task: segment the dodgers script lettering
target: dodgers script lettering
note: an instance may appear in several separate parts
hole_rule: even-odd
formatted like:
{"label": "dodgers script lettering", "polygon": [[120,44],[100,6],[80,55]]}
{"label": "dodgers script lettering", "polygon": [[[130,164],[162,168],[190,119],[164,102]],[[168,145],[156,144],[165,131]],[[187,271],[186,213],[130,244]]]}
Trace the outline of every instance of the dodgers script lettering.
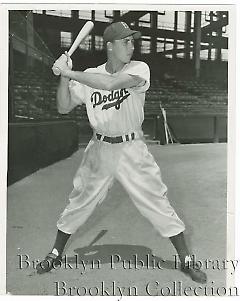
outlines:
{"label": "dodgers script lettering", "polygon": [[121,90],[116,90],[112,91],[108,94],[102,94],[101,92],[97,91],[91,94],[91,103],[93,103],[93,108],[100,105],[104,103],[103,107],[102,105],[102,110],[107,110],[113,107],[117,110],[121,109],[120,108],[121,103],[130,95],[129,91],[125,89],[119,89]]}

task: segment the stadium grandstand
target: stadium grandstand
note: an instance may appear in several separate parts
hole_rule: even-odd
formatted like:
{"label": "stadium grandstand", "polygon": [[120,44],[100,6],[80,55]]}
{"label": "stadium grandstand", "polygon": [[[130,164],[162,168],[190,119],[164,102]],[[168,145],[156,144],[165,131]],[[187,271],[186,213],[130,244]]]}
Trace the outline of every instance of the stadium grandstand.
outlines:
{"label": "stadium grandstand", "polygon": [[[120,11],[94,10],[76,11],[49,10],[15,11],[9,11],[9,107],[10,141],[16,145],[14,137],[18,132],[18,143],[22,145],[20,137],[26,129],[44,127],[51,128],[60,124],[66,129],[65,125],[71,128],[77,126],[74,132],[77,136],[69,143],[71,152],[76,148],[76,144],[85,145],[91,136],[92,132],[87,119],[85,106],[79,106],[67,115],[62,115],[57,112],[56,103],[56,90],[58,83],[58,78],[53,75],[51,68],[53,63],[64,51],[68,50],[86,20],[92,20],[95,26],[92,32],[79,47],[72,56],[74,70],[83,70],[103,63],[106,59],[103,42],[103,31],[108,24],[117,20],[122,20],[128,23],[133,29],[140,30],[142,34],[141,39],[135,42],[135,51],[133,59],[145,61],[149,65],[151,72],[151,85],[146,95],[145,110],[144,132],[148,140],[157,143],[164,144],[173,142],[182,143],[227,142],[228,78],[228,11]],[[56,159],[52,158],[46,164]]]}

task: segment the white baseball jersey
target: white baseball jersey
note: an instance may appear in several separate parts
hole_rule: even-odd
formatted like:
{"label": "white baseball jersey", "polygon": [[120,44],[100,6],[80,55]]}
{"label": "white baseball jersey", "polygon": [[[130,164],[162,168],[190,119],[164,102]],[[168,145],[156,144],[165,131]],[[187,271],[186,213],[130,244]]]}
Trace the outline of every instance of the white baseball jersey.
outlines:
{"label": "white baseball jersey", "polygon": [[108,73],[105,68],[106,64],[101,65],[96,68],[89,68],[84,72],[106,74],[117,77],[121,73],[126,73],[130,75],[134,75],[142,78],[143,82],[138,87],[130,88],[125,88],[112,91],[103,90],[91,88],[71,79],[69,86],[71,99],[78,104],[86,103],[87,112],[90,123],[96,132],[109,136],[117,136],[141,130],[141,126],[144,119],[144,113],[145,93],[150,85],[150,73],[148,65],[146,63],[139,61],[132,61],[128,64],[126,64],[122,70],[113,74]]}
{"label": "white baseball jersey", "polygon": [[[162,182],[160,169],[153,157],[149,152],[147,147],[143,140],[139,139],[141,135],[136,136],[134,140],[114,144],[97,140],[95,134],[85,150],[82,161],[73,179],[73,189],[69,196],[69,203],[58,220],[57,225],[58,229],[66,233],[72,234],[84,223],[92,213],[96,206],[104,200],[115,178],[121,183],[138,209],[153,225],[160,234],[165,237],[170,237],[178,234],[184,230],[185,226],[171,206],[167,197],[167,186]],[[75,81],[70,81],[70,91],[72,100],[78,104],[86,104],[89,120],[95,132],[108,136],[120,136],[135,132],[141,131],[141,127],[144,117],[144,110],[145,92],[149,86],[150,73],[148,67],[144,62],[132,61],[123,68],[120,72],[138,76],[143,78],[143,82],[138,87],[109,91],[90,88]],[[108,74],[104,64],[96,68],[87,69],[86,72],[90,72]],[[111,76],[116,76],[120,73],[116,73]]]}

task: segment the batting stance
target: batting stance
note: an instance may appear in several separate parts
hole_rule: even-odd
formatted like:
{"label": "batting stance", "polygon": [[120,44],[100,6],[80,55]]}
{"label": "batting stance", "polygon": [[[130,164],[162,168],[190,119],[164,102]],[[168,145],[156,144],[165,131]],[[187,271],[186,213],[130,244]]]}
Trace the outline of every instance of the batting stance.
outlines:
{"label": "batting stance", "polygon": [[73,189],[69,197],[69,203],[61,215],[57,223],[58,233],[52,250],[37,267],[38,273],[48,272],[61,261],[64,248],[69,237],[89,218],[96,206],[104,200],[115,178],[121,183],[142,215],[146,217],[163,237],[169,237],[175,248],[180,258],[182,271],[189,275],[195,282],[206,283],[206,274],[193,264],[191,264],[191,254],[186,246],[183,232],[186,228],[170,204],[167,195],[167,187],[162,181],[160,169],[142,139],[143,133],[141,128],[144,118],[144,111],[145,93],[150,85],[150,72],[147,64],[140,61],[131,61],[134,49],[134,40],[141,36],[140,32],[131,30],[125,22],[117,22],[107,26],[103,36],[107,51],[107,62],[95,68],[88,69],[84,72],[72,71],[72,63],[68,53],[63,54],[54,64],[53,68],[59,68],[61,75],[60,82],[57,92],[57,101],[58,111],[63,114],[70,112],[75,106],[85,104],[90,124],[93,129],[93,136],[85,150],[82,161],[73,179]]}

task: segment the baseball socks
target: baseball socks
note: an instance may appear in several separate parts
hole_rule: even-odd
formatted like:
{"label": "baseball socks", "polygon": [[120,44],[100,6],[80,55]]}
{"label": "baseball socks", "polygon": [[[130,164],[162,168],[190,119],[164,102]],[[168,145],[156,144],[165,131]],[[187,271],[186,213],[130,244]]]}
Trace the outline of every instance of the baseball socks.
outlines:
{"label": "baseball socks", "polygon": [[200,283],[206,283],[207,279],[207,278],[206,274],[202,271],[200,269],[199,265],[193,261],[189,251],[186,244],[183,232],[181,232],[181,233],[175,236],[169,237],[169,238],[176,250],[179,256],[181,263],[181,271],[190,276],[193,281]]}
{"label": "baseball socks", "polygon": [[71,234],[66,233],[61,231],[62,230],[58,230],[56,238],[52,251],[52,253],[58,256],[61,256],[63,252],[65,246],[69,238],[70,238]]}
{"label": "baseball socks", "polygon": [[55,242],[51,252],[46,256],[44,260],[43,260],[36,266],[37,272],[38,274],[42,274],[50,271],[55,268],[59,265],[61,265],[62,258],[62,254],[65,246],[67,242],[71,235],[72,234],[65,233],[59,230],[58,230]]}

